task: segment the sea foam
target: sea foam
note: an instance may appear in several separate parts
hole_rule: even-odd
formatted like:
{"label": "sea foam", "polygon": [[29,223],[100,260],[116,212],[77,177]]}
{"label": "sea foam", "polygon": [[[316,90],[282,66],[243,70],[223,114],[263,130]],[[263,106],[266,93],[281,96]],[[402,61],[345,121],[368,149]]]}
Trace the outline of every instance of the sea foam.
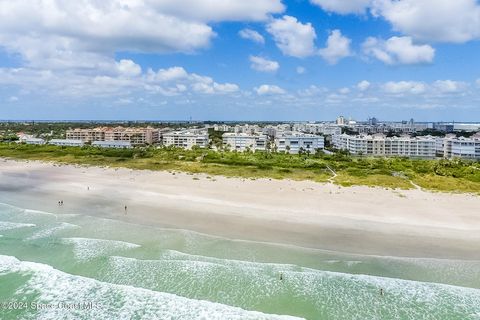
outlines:
{"label": "sea foam", "polygon": [[[55,269],[47,265],[30,262],[23,262],[11,256],[0,256],[0,274],[16,273],[30,276],[29,280],[15,292],[15,296],[9,298],[14,299],[36,292],[36,302],[47,304],[52,303],[53,307],[39,310],[33,316],[38,319],[177,319],[207,319],[218,320],[223,319],[288,320],[301,319],[289,316],[272,315],[254,311],[247,311],[240,308],[202,300],[189,299],[172,294],[154,291],[128,286],[111,284],[84,277],[71,275]],[[61,307],[74,303],[88,303],[93,302],[93,308],[76,309]]]}
{"label": "sea foam", "polygon": [[107,256],[117,252],[122,251],[138,248],[140,247],[140,245],[132,243],[122,241],[101,239],[83,238],[62,238],[62,242],[73,245],[74,249],[74,255],[76,259],[81,260],[88,260],[103,256]]}
{"label": "sea foam", "polygon": [[25,223],[18,223],[14,222],[0,221],[0,231],[16,229],[23,228],[31,227],[35,227],[36,226],[35,224]]}
{"label": "sea foam", "polygon": [[[161,260],[141,260],[123,257],[111,257],[108,270],[112,276],[105,275],[104,279],[111,282],[126,284],[141,284],[150,289],[173,292],[190,297],[201,297],[205,293],[215,301],[244,308],[254,305],[265,305],[288,297],[297,304],[313,309],[317,318],[325,319],[477,319],[475,315],[480,314],[480,290],[449,285],[364,275],[359,275],[310,269],[293,265],[262,263],[204,257],[172,251],[166,251]],[[379,294],[382,288],[385,295]],[[278,279],[281,273],[282,280]]]}

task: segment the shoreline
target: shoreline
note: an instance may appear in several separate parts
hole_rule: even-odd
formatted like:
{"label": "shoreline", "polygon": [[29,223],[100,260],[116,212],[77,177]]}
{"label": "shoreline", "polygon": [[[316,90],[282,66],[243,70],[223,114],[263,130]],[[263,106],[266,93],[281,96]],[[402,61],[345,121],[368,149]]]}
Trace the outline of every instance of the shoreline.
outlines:
{"label": "shoreline", "polygon": [[[283,244],[309,248],[349,253],[401,257],[436,258],[480,260],[480,214],[475,214],[475,208],[480,208],[480,197],[468,194],[433,193],[420,190],[391,190],[359,186],[349,187],[305,181],[229,178],[202,174],[95,167],[0,159],[0,202],[55,213],[78,213],[126,221],[131,223],[188,230],[233,239]],[[65,206],[58,207],[59,200],[64,200]],[[125,204],[129,209],[124,212]]]}

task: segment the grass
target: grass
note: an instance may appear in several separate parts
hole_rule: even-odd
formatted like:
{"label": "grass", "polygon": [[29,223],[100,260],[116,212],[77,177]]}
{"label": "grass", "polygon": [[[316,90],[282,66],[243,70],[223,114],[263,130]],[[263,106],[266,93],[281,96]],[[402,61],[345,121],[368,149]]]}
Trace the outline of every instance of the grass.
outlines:
{"label": "grass", "polygon": [[279,153],[252,153],[218,152],[200,149],[188,150],[173,148],[102,149],[90,147],[61,147],[46,145],[38,146],[9,143],[0,143],[0,157],[17,159],[49,161],[71,164],[118,167],[145,170],[181,171],[193,174],[202,173],[212,176],[216,175],[254,179],[262,178],[304,180],[327,182],[332,176],[329,167],[338,173],[333,182],[343,186],[363,185],[368,186],[376,186],[395,189],[410,189],[414,187],[412,182],[427,190],[447,192],[466,192],[480,194],[480,163],[471,161],[451,160],[420,160],[401,158],[357,158],[342,154],[326,155],[322,154],[304,155],[294,155]]}

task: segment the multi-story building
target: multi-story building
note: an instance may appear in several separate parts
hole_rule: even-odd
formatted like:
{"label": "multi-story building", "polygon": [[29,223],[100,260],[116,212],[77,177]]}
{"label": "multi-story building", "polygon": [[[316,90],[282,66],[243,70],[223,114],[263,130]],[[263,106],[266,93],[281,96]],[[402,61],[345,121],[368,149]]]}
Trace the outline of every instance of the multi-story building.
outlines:
{"label": "multi-story building", "polygon": [[207,147],[209,142],[209,138],[208,134],[204,131],[196,130],[192,130],[190,131],[187,130],[183,131],[175,131],[163,133],[162,138],[162,144],[165,146],[173,146],[187,149],[191,149],[192,147],[197,146],[203,148]]}
{"label": "multi-story building", "polygon": [[223,140],[223,144],[228,148],[233,151],[237,151],[242,152],[249,150],[254,152],[258,150],[266,151],[268,140],[268,136],[263,134],[258,134],[236,133],[226,133],[222,135]]}
{"label": "multi-story building", "polygon": [[407,136],[397,137],[387,137],[381,134],[371,135],[359,135],[353,136],[345,134],[333,136],[332,142],[337,149],[348,150],[351,154],[360,155],[383,156],[399,156],[425,158],[434,158],[436,154],[436,150],[437,142],[435,138],[430,136],[418,137],[411,137]]}
{"label": "multi-story building", "polygon": [[66,139],[73,140],[82,140],[83,142],[87,142],[89,143],[95,141],[105,141],[105,132],[108,128],[91,128],[85,129],[77,128],[75,129],[70,129],[66,131]]}
{"label": "multi-story building", "polygon": [[276,136],[275,141],[275,147],[278,152],[285,152],[294,154],[298,154],[302,149],[302,151],[314,153],[319,149],[324,149],[324,138],[325,137],[311,134],[306,134],[298,132],[284,132]]}
{"label": "multi-story building", "polygon": [[469,138],[461,137],[446,137],[444,140],[444,152],[443,156],[446,158],[455,158],[476,159],[480,159],[480,137],[473,137]]}
{"label": "multi-story building", "polygon": [[75,129],[67,130],[66,138],[70,140],[81,140],[85,142],[102,141],[125,141],[129,142],[133,145],[151,145],[159,142],[159,130],[151,127],[142,128],[126,127],[101,127],[103,128],[80,129]]}

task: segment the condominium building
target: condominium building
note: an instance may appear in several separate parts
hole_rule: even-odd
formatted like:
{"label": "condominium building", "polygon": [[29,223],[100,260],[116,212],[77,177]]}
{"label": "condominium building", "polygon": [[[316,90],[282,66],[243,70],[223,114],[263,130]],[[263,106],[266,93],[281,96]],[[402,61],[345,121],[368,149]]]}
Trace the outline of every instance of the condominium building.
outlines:
{"label": "condominium building", "polygon": [[190,131],[186,130],[184,131],[176,131],[164,133],[162,137],[162,142],[164,146],[173,146],[187,149],[191,149],[192,147],[197,146],[203,148],[207,147],[209,142],[208,132],[197,130],[192,130]]}
{"label": "condominium building", "polygon": [[278,135],[275,139],[275,147],[278,152],[285,152],[293,154],[298,154],[301,150],[304,151],[314,153],[318,149],[324,149],[324,138],[325,137],[311,134],[306,134],[298,132],[285,132]]}
{"label": "condominium building", "polygon": [[236,133],[226,133],[222,135],[223,140],[223,144],[228,148],[233,151],[237,151],[242,152],[249,150],[254,152],[258,150],[266,150],[268,140],[268,136],[263,134],[258,134]]}
{"label": "condominium building", "polygon": [[71,140],[80,140],[84,142],[88,142],[89,143],[95,141],[105,141],[105,133],[108,128],[106,127],[102,127],[104,128],[92,128],[82,129],[80,128],[70,129],[66,131],[66,139]]}
{"label": "condominium building", "polygon": [[81,140],[63,139],[53,139],[48,142],[48,143],[52,145],[61,146],[72,146],[79,147],[84,146],[84,142]]}
{"label": "condominium building", "polygon": [[446,137],[444,140],[444,152],[443,156],[446,158],[453,158],[476,159],[480,159],[480,137],[474,137],[469,138],[461,137]]}
{"label": "condominium building", "polygon": [[352,154],[359,155],[386,156],[399,156],[425,158],[434,158],[436,154],[436,150],[437,142],[435,138],[430,136],[418,137],[411,137],[407,136],[397,137],[387,137],[381,134],[373,135],[359,135],[353,136],[345,134],[333,136],[332,142],[336,149],[347,150]]}
{"label": "condominium building", "polygon": [[85,142],[102,141],[125,141],[129,142],[133,145],[151,145],[159,142],[160,138],[159,130],[151,127],[142,128],[128,127],[101,127],[103,128],[83,129],[77,129],[67,130],[66,137],[72,140],[81,140]]}

